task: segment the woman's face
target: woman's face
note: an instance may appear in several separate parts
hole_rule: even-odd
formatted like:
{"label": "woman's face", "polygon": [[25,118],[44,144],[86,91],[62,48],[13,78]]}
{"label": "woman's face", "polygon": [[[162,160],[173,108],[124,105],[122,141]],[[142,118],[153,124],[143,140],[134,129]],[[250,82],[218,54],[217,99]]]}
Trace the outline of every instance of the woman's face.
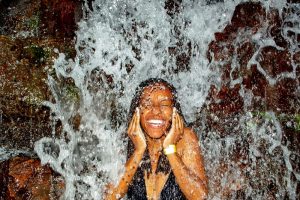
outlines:
{"label": "woman's face", "polygon": [[147,86],[143,91],[140,100],[139,104],[140,110],[140,122],[143,129],[149,137],[156,139],[161,138],[168,130],[171,124],[172,115],[174,103],[173,100],[173,96],[171,91],[168,87],[161,83],[156,83],[153,85]]}

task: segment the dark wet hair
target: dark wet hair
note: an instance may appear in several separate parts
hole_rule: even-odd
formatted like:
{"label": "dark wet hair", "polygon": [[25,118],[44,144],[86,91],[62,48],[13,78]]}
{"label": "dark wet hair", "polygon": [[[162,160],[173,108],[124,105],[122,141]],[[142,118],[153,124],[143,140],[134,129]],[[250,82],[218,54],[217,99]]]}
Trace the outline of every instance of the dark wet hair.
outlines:
{"label": "dark wet hair", "polygon": [[[143,91],[146,87],[154,85],[158,83],[163,85],[169,88],[172,93],[173,97],[174,106],[177,110],[177,111],[182,118],[185,124],[186,124],[185,120],[182,114],[181,108],[177,98],[177,92],[174,86],[166,81],[162,79],[158,78],[150,78],[140,83],[140,84],[136,89],[136,91],[131,103],[129,111],[128,120],[128,126],[132,118],[136,108],[139,106],[141,96],[143,92]],[[168,161],[165,155],[163,153],[160,157],[158,162],[158,166],[156,172],[160,172],[167,173],[170,171],[170,166]],[[141,166],[142,170],[142,171],[147,170],[149,172],[151,171],[151,167],[149,154],[147,149],[142,160]],[[134,151],[134,145],[133,143],[129,138],[128,143],[128,149],[127,158],[128,160],[133,153]]]}

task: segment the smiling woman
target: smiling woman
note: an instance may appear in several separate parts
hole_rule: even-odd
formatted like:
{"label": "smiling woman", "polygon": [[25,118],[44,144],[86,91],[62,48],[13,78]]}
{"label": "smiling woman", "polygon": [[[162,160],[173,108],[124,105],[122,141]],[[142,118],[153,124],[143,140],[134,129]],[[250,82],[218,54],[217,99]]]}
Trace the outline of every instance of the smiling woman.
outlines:
{"label": "smiling woman", "polygon": [[165,86],[161,83],[157,83],[153,85],[145,88],[144,89],[140,98],[140,107],[139,105],[140,113],[140,120],[142,128],[149,137],[157,139],[161,138],[170,126],[173,107],[173,96],[171,91]]}
{"label": "smiling woman", "polygon": [[186,126],[181,111],[179,103],[177,102],[176,91],[174,87],[162,79],[150,79],[141,83],[137,90],[136,95],[131,104],[130,121],[127,132],[130,139],[128,147],[128,159],[125,167],[125,171],[117,186],[109,185],[107,190],[106,199],[120,199],[127,194],[128,199],[151,200],[162,199],[204,199],[208,192],[204,166],[197,136],[192,129]]}

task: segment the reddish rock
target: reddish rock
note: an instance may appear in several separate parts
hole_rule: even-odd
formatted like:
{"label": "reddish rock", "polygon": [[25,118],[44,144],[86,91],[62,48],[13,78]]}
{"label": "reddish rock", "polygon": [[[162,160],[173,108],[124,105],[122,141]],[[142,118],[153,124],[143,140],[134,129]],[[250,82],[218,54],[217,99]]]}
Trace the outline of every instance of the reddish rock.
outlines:
{"label": "reddish rock", "polygon": [[[218,91],[214,88],[212,88],[208,98],[209,102],[210,111],[216,113],[230,114],[241,111],[243,103],[239,96],[240,81],[233,87],[232,82],[236,80],[242,79],[243,88],[251,91],[254,96],[251,107],[252,110],[269,109],[275,109],[275,111],[294,112],[299,109],[295,105],[297,97],[296,93],[297,83],[292,79],[283,79],[277,82],[275,86],[269,84],[268,80],[255,64],[249,67],[248,63],[256,51],[258,54],[255,58],[259,63],[261,68],[265,71],[268,76],[274,79],[285,73],[291,73],[294,69],[293,65],[299,63],[300,57],[298,52],[292,55],[287,43],[282,36],[282,25],[283,21],[280,16],[278,10],[272,8],[266,11],[260,3],[247,2],[237,6],[235,10],[230,24],[225,27],[223,31],[215,34],[215,40],[209,44],[208,59],[212,62],[211,67],[218,68],[221,72],[222,88]],[[272,46],[266,46],[261,48],[253,40],[253,35],[260,29],[265,29],[267,24],[267,30],[266,34],[273,39],[278,46],[285,48],[280,50]],[[297,68],[296,74],[299,78],[299,69]],[[292,11],[285,9],[286,14]]]}
{"label": "reddish rock", "polygon": [[[300,59],[300,52],[295,51],[295,33],[292,32],[284,35],[283,27],[292,27],[294,24],[285,19],[293,9],[283,9],[283,19],[279,14],[278,10],[271,8],[266,10],[258,3],[241,3],[236,9],[232,18],[232,23],[226,26],[223,31],[215,34],[215,40],[210,43],[207,54],[212,70],[221,72],[221,82],[219,88],[212,85],[205,104],[200,112],[199,119],[195,122],[195,126],[201,126],[205,124],[203,133],[205,138],[205,132],[210,134],[214,133],[218,135],[217,137],[226,137],[232,135],[242,135],[245,131],[245,127],[239,120],[245,117],[244,112],[251,112],[254,118],[261,120],[265,120],[264,112],[273,111],[282,128],[282,143],[287,146],[291,151],[298,152],[300,139],[299,134],[299,117],[300,109],[299,105]],[[271,188],[266,196],[273,198],[278,194],[278,189],[275,182],[268,180],[257,183],[249,181],[253,188],[260,189],[262,183],[264,187]],[[231,199],[239,198],[244,199],[243,193],[244,189],[239,190],[242,193],[236,193],[231,190],[227,191],[224,187],[220,187],[218,180],[213,180],[214,187],[226,198]],[[272,38],[279,48],[271,46],[262,46],[252,37],[259,30],[262,38]],[[240,93],[245,92],[249,94],[249,105],[244,104],[244,100]],[[238,152],[231,155],[231,159],[238,161],[243,157]],[[296,73],[296,78],[283,78],[288,73]],[[277,79],[274,84],[269,84],[269,78]],[[259,67],[255,62],[248,64],[251,59],[255,59],[259,64]],[[241,149],[249,150],[247,145]],[[260,174],[256,174],[255,177],[260,177]],[[261,116],[254,114],[259,112]],[[233,81],[237,81],[234,86]],[[282,165],[282,170],[286,167]],[[224,167],[227,171],[225,162]],[[296,160],[298,158],[290,158]],[[263,74],[266,73],[267,77]]]}
{"label": "reddish rock", "polygon": [[266,91],[266,99],[267,109],[272,110],[278,113],[286,113],[290,114],[299,113],[300,109],[299,104],[299,93],[297,90],[297,86],[299,83],[294,79],[289,78],[285,78],[277,82],[278,83],[274,86],[269,86]]}
{"label": "reddish rock", "polygon": [[295,52],[294,57],[293,61],[294,61],[296,66],[298,66],[296,69],[296,76],[298,80],[299,83],[300,81],[300,66],[299,68],[300,64],[300,51],[296,53]]}
{"label": "reddish rock", "polygon": [[15,197],[30,198],[37,197],[40,199],[47,199],[47,197],[50,192],[50,179],[51,171],[48,167],[44,167],[40,166],[40,162],[35,160],[28,160],[25,158],[14,158],[9,164],[9,174],[8,174],[11,178],[9,182],[8,188],[8,192],[10,197]]}
{"label": "reddish rock", "polygon": [[293,61],[294,61],[296,65],[300,65],[300,51],[296,52],[293,56]]}
{"label": "reddish rock", "polygon": [[231,24],[227,25],[222,32],[219,32],[215,33],[215,39],[217,39],[211,43],[213,43],[218,42],[216,43],[222,44],[226,46],[231,44],[229,41],[235,40],[241,30],[245,29],[249,31],[250,29],[253,35],[254,34],[255,34],[265,21],[266,17],[266,13],[265,10],[260,3],[249,2],[245,2],[240,4],[236,7],[231,20]]}
{"label": "reddish rock", "polygon": [[257,96],[262,97],[264,98],[266,94],[266,87],[268,83],[264,75],[260,72],[258,70],[256,65],[252,65],[250,69],[251,70],[247,70],[243,78],[243,84],[247,90],[248,89],[251,90],[254,95]]}
{"label": "reddish rock", "polygon": [[220,91],[217,91],[215,87],[213,85],[212,87],[210,95],[211,101],[209,105],[209,112],[217,113],[222,115],[226,115],[243,111],[243,100],[241,96],[239,95],[240,85],[236,85],[232,88],[224,86],[221,87]]}
{"label": "reddish rock", "polygon": [[[2,163],[1,162],[2,170],[0,171],[0,175],[2,178],[2,182],[0,182],[2,188],[0,199],[39,199],[43,200],[57,198],[61,195],[64,188],[64,184],[62,179],[56,174],[53,171],[48,165],[42,166],[39,160],[26,157],[16,157]],[[58,191],[51,191],[55,188]]]}
{"label": "reddish rock", "polygon": [[50,109],[40,104],[46,100],[51,101],[51,95],[48,86],[46,82],[48,74],[53,70],[48,66],[52,66],[54,59],[57,55],[53,49],[56,48],[63,52],[66,52],[67,57],[74,57],[74,52],[73,48],[74,44],[72,40],[52,39],[47,39],[43,40],[30,38],[26,39],[15,39],[5,36],[0,36],[0,43],[1,47],[0,52],[0,114],[1,121],[0,132],[0,143],[2,148],[23,150],[28,151],[32,151],[34,142],[43,137],[52,135],[51,123],[49,123]]}
{"label": "reddish rock", "polygon": [[250,60],[255,52],[255,45],[254,43],[249,41],[244,41],[246,42],[242,43],[241,44],[237,49],[237,61],[240,65],[241,66],[241,70],[243,73],[247,73],[247,65]]}
{"label": "reddish rock", "polygon": [[281,30],[283,21],[281,18],[277,9],[274,9],[270,8],[269,12],[267,13],[268,25],[269,23],[268,31],[269,35],[273,38],[277,46],[282,47],[286,48],[288,43],[285,40],[282,36]]}
{"label": "reddish rock", "polygon": [[54,37],[69,38],[73,39],[75,32],[77,28],[77,23],[81,19],[82,15],[82,0],[52,0],[54,1],[46,0],[29,1],[13,0],[11,1],[5,0],[0,3],[0,21],[1,25],[0,30],[0,34],[7,35],[13,35],[17,37],[25,38],[32,37]]}
{"label": "reddish rock", "polygon": [[82,8],[81,10],[82,2],[79,0],[53,0],[55,1],[47,0],[41,0],[41,19],[43,22],[42,26],[43,34],[50,35],[58,37],[67,37],[71,38],[75,36],[75,31],[77,28],[77,22],[81,19],[82,15]]}
{"label": "reddish rock", "polygon": [[270,77],[275,78],[279,75],[285,72],[292,72],[293,70],[292,62],[291,60],[291,56],[288,50],[284,50],[284,51],[276,49],[276,48],[271,46],[267,46],[267,47],[262,48],[258,57],[258,60],[261,66],[267,73]]}
{"label": "reddish rock", "polygon": [[[225,41],[222,40],[225,38],[221,38],[221,41],[214,41],[209,44],[209,46],[208,57],[210,61],[214,58],[214,61],[219,62],[217,61],[227,62],[231,59],[234,52],[234,46],[231,44],[227,42],[231,40]],[[210,55],[213,53],[213,56]],[[217,35],[216,37],[218,37]]]}
{"label": "reddish rock", "polygon": [[[259,2],[257,3],[251,2],[247,2],[237,5],[236,7],[231,20],[231,27],[233,27],[236,29],[248,27],[247,28],[259,27],[265,22],[266,18],[266,14],[265,10]],[[225,27],[225,31],[227,30]]]}

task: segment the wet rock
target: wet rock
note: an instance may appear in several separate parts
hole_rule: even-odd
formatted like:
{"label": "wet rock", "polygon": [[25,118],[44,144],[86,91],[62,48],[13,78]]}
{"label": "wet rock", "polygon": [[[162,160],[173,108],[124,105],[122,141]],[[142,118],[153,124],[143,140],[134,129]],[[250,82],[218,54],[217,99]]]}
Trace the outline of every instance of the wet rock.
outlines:
{"label": "wet rock", "polygon": [[53,62],[57,55],[54,49],[57,48],[59,51],[70,52],[65,55],[68,57],[74,57],[73,40],[51,39],[16,39],[5,36],[0,36],[0,42],[1,46],[0,55],[0,139],[1,148],[16,149],[28,151],[32,151],[34,142],[42,137],[48,136],[52,135],[51,123],[49,123],[50,112],[49,108],[42,105],[42,102],[47,100],[49,101],[53,100],[47,83],[47,75],[55,72],[52,68]]}
{"label": "wet rock", "polygon": [[257,96],[265,98],[266,93],[266,89],[267,81],[264,75],[259,71],[258,70],[256,65],[252,65],[243,78],[243,84],[247,90],[248,89],[251,90],[254,95]]}
{"label": "wet rock", "polygon": [[77,28],[77,22],[81,19],[82,15],[82,1],[78,0],[54,0],[56,1],[40,0],[36,1],[30,0],[14,0],[12,1],[4,0],[0,2],[0,20],[1,24],[0,31],[0,35],[8,35],[22,38],[35,37],[57,37],[72,38],[75,36],[75,32]]}
{"label": "wet rock", "polygon": [[215,113],[218,115],[226,115],[234,113],[238,113],[243,111],[243,100],[239,94],[240,87],[239,85],[235,85],[235,87],[231,88],[224,86],[218,91],[216,89],[212,89],[210,94],[211,96],[211,100],[209,106],[210,106],[209,111],[210,112]]}
{"label": "wet rock", "polygon": [[8,1],[10,0],[5,0],[0,2],[0,23],[1,21],[0,34],[3,35],[11,35],[23,37],[31,36],[37,34],[38,29],[39,17],[38,18],[39,3],[29,0],[23,0],[25,1],[17,0]]}
{"label": "wet rock", "polygon": [[266,95],[267,108],[274,111],[278,113],[282,113],[291,114],[298,113],[299,107],[299,92],[297,89],[297,81],[294,79],[290,78],[286,78],[277,82],[277,83],[274,87],[270,86],[267,88]]}
{"label": "wet rock", "polygon": [[62,194],[64,190],[64,182],[62,178],[57,174],[47,165],[42,166],[39,160],[31,158],[19,156],[0,163],[0,177],[2,177],[0,182],[1,188],[0,199],[58,199]]}
{"label": "wet rock", "polygon": [[272,7],[268,13],[267,12],[267,17],[269,25],[268,30],[270,35],[274,40],[277,46],[278,45],[280,47],[286,48],[288,43],[287,42],[284,38],[281,33],[281,28],[283,23],[283,19],[280,17],[279,12],[277,9],[272,9]]}
{"label": "wet rock", "polygon": [[[231,31],[233,26],[235,30],[236,29],[248,27],[247,28],[259,27],[265,22],[266,16],[265,7],[264,9],[260,3],[248,2],[247,2],[237,5],[236,7],[231,20],[231,25],[230,27]],[[224,29],[228,28],[229,26]]]}
{"label": "wet rock", "polygon": [[300,81],[300,66],[299,68],[300,64],[300,51],[299,51],[295,53],[293,57],[293,61],[294,61],[296,66],[298,66],[296,69],[296,78],[297,76],[299,83]]}
{"label": "wet rock", "polygon": [[[290,151],[299,152],[300,109],[299,105],[300,55],[296,48],[297,40],[296,33],[292,32],[284,34],[283,27],[292,27],[293,23],[289,21],[288,14],[294,12],[292,8],[285,8],[281,17],[278,10],[271,8],[267,10],[258,3],[248,2],[237,6],[230,23],[221,33],[215,33],[215,40],[210,43],[207,55],[212,70],[220,71],[221,79],[219,84],[212,85],[206,101],[200,112],[200,116],[195,125],[203,127],[203,138],[226,138],[238,135],[246,141],[241,142],[241,147],[234,145],[240,149],[229,155],[229,160],[220,161],[220,166],[217,174],[221,177],[226,177],[226,182],[232,184],[233,188],[222,186],[221,179],[211,179],[212,187],[225,199],[245,199],[247,196],[245,192],[249,186],[258,191],[267,190],[266,198],[275,199],[278,194],[283,198],[285,194],[280,194],[280,189],[274,180],[269,179],[268,170],[281,175],[281,170],[286,169],[284,163],[275,163],[270,159],[267,145],[262,140],[256,143],[261,153],[257,156],[258,160],[252,160],[249,156],[249,145],[253,143],[252,137],[247,130],[251,125],[248,120],[253,120],[259,126],[270,119],[269,111],[273,113],[280,124],[281,143],[287,146]],[[230,175],[230,164],[236,166],[237,171],[242,172],[236,183]],[[278,148],[273,151],[271,156],[283,157],[282,149]],[[257,166],[251,175],[246,170],[254,162]],[[298,156],[292,155],[292,166],[298,160]],[[259,37],[269,42],[260,44]],[[250,117],[244,121],[245,117]]]}
{"label": "wet rock", "polygon": [[66,37],[71,38],[75,36],[75,31],[77,27],[76,23],[82,18],[82,11],[81,7],[83,2],[80,0],[41,0],[41,19],[43,23],[41,25],[41,30],[44,35],[49,35],[57,37]]}
{"label": "wet rock", "polygon": [[279,50],[272,46],[267,46],[262,48],[259,55],[257,59],[262,67],[270,77],[275,78],[281,74],[287,72],[291,72],[293,71],[293,67],[291,63],[291,55],[288,50],[283,51]]}
{"label": "wet rock", "polygon": [[[283,31],[282,29],[284,20],[280,17],[278,10],[272,8],[267,10],[259,3],[247,2],[237,6],[231,20],[231,24],[227,25],[223,32],[215,33],[215,40],[210,43],[207,56],[211,62],[212,69],[221,71],[221,86],[212,86],[208,99],[210,107],[209,111],[215,113],[226,115],[243,111],[242,104],[243,100],[239,100],[240,93],[249,92],[253,95],[250,107],[246,109],[255,110],[265,109],[270,110],[274,109],[275,112],[298,112],[299,108],[295,105],[298,97],[297,84],[293,78],[282,78],[290,76],[285,74],[295,74],[300,76],[295,65],[299,65],[298,53],[291,51],[286,36],[282,35]],[[256,35],[260,29],[259,36],[271,37],[279,48],[275,46],[270,46],[257,43]],[[286,14],[283,13],[282,17],[286,17],[287,13],[292,11],[285,9]]]}

